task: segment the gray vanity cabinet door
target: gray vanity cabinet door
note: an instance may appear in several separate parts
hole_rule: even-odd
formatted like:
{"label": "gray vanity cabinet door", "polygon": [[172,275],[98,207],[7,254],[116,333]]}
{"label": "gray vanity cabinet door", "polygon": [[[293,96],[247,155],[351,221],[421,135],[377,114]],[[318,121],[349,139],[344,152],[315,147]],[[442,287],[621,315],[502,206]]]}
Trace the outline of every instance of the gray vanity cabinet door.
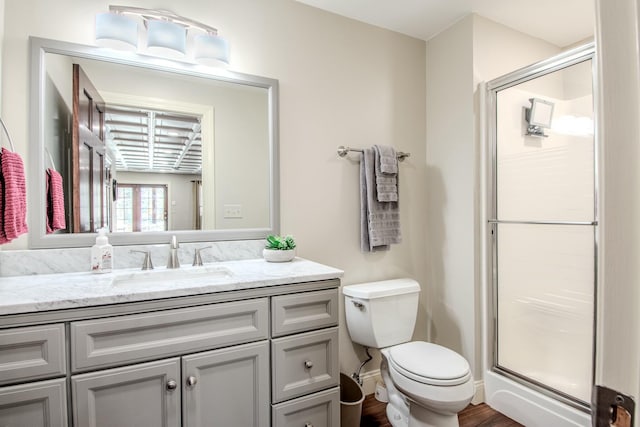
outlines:
{"label": "gray vanity cabinet door", "polygon": [[267,340],[255,343],[242,345],[186,356],[182,358],[183,388],[183,426],[188,427],[268,427],[270,415],[269,392],[269,344]]}
{"label": "gray vanity cabinet door", "polygon": [[58,427],[67,427],[66,380],[63,378],[54,380],[36,382],[27,384],[0,388],[0,426]]}
{"label": "gray vanity cabinet door", "polygon": [[180,358],[173,358],[158,361],[78,375],[72,377],[72,392],[74,425],[79,426],[104,427],[110,426],[117,427],[125,426],[138,427],[177,427],[181,425],[180,403],[181,399],[180,374]]}

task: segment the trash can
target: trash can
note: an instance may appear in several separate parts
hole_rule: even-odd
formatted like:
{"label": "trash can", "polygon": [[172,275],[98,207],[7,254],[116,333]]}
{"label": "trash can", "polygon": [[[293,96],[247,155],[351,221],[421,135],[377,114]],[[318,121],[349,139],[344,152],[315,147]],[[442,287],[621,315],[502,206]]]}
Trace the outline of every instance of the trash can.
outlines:
{"label": "trash can", "polygon": [[340,405],[341,427],[359,427],[361,418],[362,404],[365,398],[363,390],[355,380],[349,376],[342,373],[340,375]]}

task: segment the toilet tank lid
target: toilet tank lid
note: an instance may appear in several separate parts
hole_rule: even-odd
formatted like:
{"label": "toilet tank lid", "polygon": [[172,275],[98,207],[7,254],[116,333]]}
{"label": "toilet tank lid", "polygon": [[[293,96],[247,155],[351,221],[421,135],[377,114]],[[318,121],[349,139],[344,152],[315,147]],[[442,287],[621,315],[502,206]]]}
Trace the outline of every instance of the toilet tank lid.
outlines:
{"label": "toilet tank lid", "polygon": [[344,286],[342,289],[344,295],[364,299],[371,299],[384,297],[393,295],[397,295],[420,292],[420,286],[417,281],[409,278],[400,278],[402,279],[397,279],[373,282],[368,282],[359,284]]}

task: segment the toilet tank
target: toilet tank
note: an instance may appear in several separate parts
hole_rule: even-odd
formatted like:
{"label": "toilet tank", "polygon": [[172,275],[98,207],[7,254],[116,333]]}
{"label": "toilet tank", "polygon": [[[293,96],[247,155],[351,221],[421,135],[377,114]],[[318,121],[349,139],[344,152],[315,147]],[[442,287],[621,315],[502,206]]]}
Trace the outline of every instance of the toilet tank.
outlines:
{"label": "toilet tank", "polygon": [[414,330],[418,307],[420,286],[415,280],[406,278],[343,286],[342,291],[345,297],[345,313],[348,330],[352,341],[361,345],[373,348],[382,348],[410,341]]}

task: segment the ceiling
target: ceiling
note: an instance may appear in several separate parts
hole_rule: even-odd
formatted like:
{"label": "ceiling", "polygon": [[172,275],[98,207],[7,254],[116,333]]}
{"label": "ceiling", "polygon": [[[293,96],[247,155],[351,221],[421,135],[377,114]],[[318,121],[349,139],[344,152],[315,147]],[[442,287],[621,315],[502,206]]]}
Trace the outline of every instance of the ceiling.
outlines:
{"label": "ceiling", "polygon": [[559,47],[565,47],[593,36],[594,32],[595,12],[594,0],[395,0],[391,1],[381,0],[296,0],[302,3],[357,20],[424,40],[428,40],[470,13],[475,13],[514,29],[547,41]]}
{"label": "ceiling", "polygon": [[142,108],[135,108],[112,105],[107,105],[105,111],[106,142],[109,148],[115,155],[117,171],[201,174],[201,157],[202,151],[200,125],[200,117]]}

